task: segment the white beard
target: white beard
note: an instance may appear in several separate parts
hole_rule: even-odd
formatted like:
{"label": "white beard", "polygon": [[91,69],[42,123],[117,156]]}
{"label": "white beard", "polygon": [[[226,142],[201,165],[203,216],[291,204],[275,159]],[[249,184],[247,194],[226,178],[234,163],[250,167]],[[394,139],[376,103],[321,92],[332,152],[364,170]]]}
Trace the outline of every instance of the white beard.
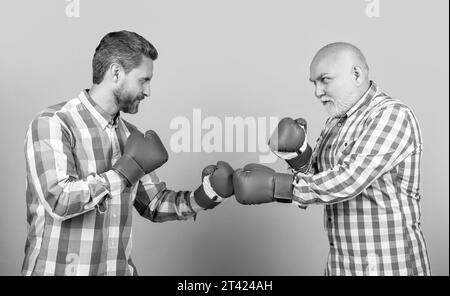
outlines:
{"label": "white beard", "polygon": [[340,117],[344,115],[354,104],[353,102],[344,102],[340,100],[331,99],[331,100],[324,103],[323,104],[326,110],[330,117]]}

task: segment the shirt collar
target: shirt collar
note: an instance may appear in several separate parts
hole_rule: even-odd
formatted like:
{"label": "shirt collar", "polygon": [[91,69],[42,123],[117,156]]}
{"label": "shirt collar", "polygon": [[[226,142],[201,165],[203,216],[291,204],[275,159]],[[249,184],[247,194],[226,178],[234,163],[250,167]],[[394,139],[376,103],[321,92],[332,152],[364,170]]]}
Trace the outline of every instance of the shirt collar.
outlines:
{"label": "shirt collar", "polygon": [[92,98],[89,94],[88,89],[85,89],[80,93],[79,98],[80,100],[87,109],[100,124],[103,129],[105,129],[108,125],[115,126],[117,123],[120,116],[120,112],[117,113],[114,117],[109,114],[98,105]]}
{"label": "shirt collar", "polygon": [[361,108],[368,105],[372,100],[377,92],[377,87],[375,82],[374,81],[370,81],[370,85],[368,89],[358,101],[347,111],[345,115],[341,116],[340,119],[344,119],[344,120],[348,118],[354,113]]}

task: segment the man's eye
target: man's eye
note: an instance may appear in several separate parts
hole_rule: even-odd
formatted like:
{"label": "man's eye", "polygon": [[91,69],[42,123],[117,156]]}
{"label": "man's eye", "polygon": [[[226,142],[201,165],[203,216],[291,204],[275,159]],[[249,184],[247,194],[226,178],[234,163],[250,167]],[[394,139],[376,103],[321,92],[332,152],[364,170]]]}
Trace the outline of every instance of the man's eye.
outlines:
{"label": "man's eye", "polygon": [[324,83],[325,83],[329,82],[329,78],[328,77],[324,77],[320,80]]}

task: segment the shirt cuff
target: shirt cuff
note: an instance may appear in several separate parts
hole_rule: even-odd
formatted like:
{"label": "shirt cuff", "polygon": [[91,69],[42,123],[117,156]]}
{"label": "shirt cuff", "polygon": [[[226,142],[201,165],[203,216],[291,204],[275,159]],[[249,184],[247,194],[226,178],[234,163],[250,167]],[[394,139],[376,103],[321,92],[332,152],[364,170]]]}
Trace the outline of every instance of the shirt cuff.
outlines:
{"label": "shirt cuff", "polygon": [[126,186],[126,184],[124,180],[118,173],[113,170],[109,170],[103,174],[104,179],[105,178],[107,185],[108,190],[111,197],[118,196],[119,196]]}
{"label": "shirt cuff", "polygon": [[308,206],[308,204],[305,204],[296,200],[294,200],[292,201],[293,205],[297,206],[301,209],[306,210]]}
{"label": "shirt cuff", "polygon": [[[98,175],[89,175],[87,178],[88,186],[89,186],[91,199],[88,203],[84,205],[84,210],[89,210],[95,207],[97,207],[98,208],[100,212],[102,212],[102,208],[104,208],[104,204],[105,196],[107,196],[109,192],[108,191],[105,185],[106,183],[105,179]],[[93,186],[90,185],[91,183]]]}
{"label": "shirt cuff", "polygon": [[315,200],[314,194],[311,193],[310,185],[313,181],[313,176],[309,174],[305,174],[300,172],[297,172],[294,179],[293,186],[294,184],[293,195],[293,200],[297,202],[299,207],[306,209],[307,205],[313,203]]}

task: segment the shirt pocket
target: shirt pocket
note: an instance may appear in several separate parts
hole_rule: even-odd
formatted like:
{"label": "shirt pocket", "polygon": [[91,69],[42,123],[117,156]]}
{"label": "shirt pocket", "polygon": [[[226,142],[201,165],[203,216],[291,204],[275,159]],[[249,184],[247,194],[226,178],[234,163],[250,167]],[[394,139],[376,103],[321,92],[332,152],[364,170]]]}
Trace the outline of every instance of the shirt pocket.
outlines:
{"label": "shirt pocket", "polygon": [[358,139],[352,138],[348,138],[341,141],[340,140],[340,145],[336,148],[335,155],[335,159],[337,160],[338,164],[342,164],[342,163],[346,157],[348,157],[351,153],[357,140]]}

